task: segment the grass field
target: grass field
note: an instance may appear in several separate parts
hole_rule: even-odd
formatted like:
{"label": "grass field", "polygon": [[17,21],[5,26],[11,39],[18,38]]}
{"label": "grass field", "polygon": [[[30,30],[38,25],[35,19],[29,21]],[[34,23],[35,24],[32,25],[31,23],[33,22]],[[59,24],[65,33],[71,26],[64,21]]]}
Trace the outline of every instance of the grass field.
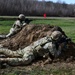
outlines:
{"label": "grass field", "polygon": [[[30,23],[33,24],[38,24],[36,25],[41,24],[46,24],[58,26],[62,28],[63,30],[64,32],[65,30],[66,35],[69,37],[75,42],[75,19],[73,18],[68,18],[70,19],[66,18],[57,18],[59,19],[55,18],[51,18],[47,19],[36,19],[35,21],[35,19]],[[6,19],[8,20],[1,20],[0,23],[0,34],[6,34],[10,31],[9,30],[12,26],[15,20],[10,20]]]}

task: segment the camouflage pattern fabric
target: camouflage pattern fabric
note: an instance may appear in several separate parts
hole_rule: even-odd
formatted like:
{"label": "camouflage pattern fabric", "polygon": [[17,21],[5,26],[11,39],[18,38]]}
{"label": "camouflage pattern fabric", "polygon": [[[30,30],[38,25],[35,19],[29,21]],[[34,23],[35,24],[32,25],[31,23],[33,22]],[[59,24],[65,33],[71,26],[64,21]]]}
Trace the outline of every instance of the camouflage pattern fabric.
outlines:
{"label": "camouflage pattern fabric", "polygon": [[22,50],[12,51],[8,49],[1,47],[0,48],[0,54],[4,54],[8,57],[6,58],[0,58],[0,62],[1,61],[5,62],[11,65],[22,65],[22,64],[26,65],[30,63],[37,58],[35,58],[35,54],[36,56],[37,54],[43,57],[46,56],[44,55],[50,52],[54,57],[58,57],[59,56],[61,52],[61,47],[59,50],[59,47],[57,51],[56,47],[55,42],[52,41],[51,37],[45,37],[43,38],[39,39],[41,40],[36,41],[23,49]]}
{"label": "camouflage pattern fabric", "polygon": [[14,34],[18,32],[22,29],[22,27],[26,25],[26,24],[23,20],[22,22],[19,20],[15,21],[15,22],[10,30],[9,34],[6,35],[6,37],[9,37]]}

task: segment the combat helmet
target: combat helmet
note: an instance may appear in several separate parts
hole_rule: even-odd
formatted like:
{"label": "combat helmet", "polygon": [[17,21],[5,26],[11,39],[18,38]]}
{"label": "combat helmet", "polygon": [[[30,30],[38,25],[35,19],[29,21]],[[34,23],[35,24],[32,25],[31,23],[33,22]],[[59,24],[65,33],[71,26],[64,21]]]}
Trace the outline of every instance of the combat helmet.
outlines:
{"label": "combat helmet", "polygon": [[25,20],[25,15],[23,14],[21,14],[17,17],[21,20]]}
{"label": "combat helmet", "polygon": [[54,31],[53,33],[52,31],[51,38],[54,40],[58,40],[62,37],[62,33],[59,31]]}

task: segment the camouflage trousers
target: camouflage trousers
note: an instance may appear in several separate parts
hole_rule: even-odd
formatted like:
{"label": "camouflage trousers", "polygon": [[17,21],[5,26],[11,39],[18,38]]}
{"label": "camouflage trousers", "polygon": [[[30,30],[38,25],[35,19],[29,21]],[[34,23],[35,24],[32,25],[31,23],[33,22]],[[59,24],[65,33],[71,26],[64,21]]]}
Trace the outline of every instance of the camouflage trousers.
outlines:
{"label": "camouflage trousers", "polygon": [[[41,55],[39,56],[45,57],[45,54],[49,54],[49,51],[53,56],[57,57],[61,52],[61,50],[57,50],[55,44],[56,43],[53,43],[50,37],[46,37],[42,38],[40,40],[36,41],[28,46],[21,50],[18,50],[14,51],[1,47],[0,48],[0,54],[3,54],[7,56],[6,58],[0,58],[0,62],[1,61],[5,62],[11,65],[26,65],[30,63],[34,60],[36,60],[35,57],[36,54]],[[38,57],[38,56],[37,55],[37,57]]]}
{"label": "camouflage trousers", "polygon": [[0,39],[4,39],[12,36],[20,31],[22,29],[17,29],[11,28],[9,33],[6,35],[0,35]]}
{"label": "camouflage trousers", "polygon": [[7,37],[5,38],[10,37],[15,34],[19,32],[21,29],[21,28],[16,29],[18,28],[14,29],[16,28],[11,28],[10,31],[6,36]]}

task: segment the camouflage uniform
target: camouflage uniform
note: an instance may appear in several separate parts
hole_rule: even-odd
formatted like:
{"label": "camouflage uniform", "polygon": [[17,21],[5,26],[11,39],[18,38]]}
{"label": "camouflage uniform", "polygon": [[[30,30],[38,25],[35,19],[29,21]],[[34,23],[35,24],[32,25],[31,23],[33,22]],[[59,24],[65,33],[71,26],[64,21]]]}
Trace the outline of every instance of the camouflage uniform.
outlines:
{"label": "camouflage uniform", "polygon": [[5,36],[8,37],[9,37],[14,34],[20,31],[24,25],[25,25],[27,24],[23,22],[23,23],[19,20],[15,21],[15,22],[10,30],[10,33]]}
{"label": "camouflage uniform", "polygon": [[4,54],[9,58],[0,58],[0,61],[4,61],[11,65],[22,65],[22,64],[26,65],[30,63],[35,59],[37,58],[34,58],[40,56],[45,57],[45,54],[47,54],[51,53],[54,57],[58,57],[60,55],[61,51],[62,48],[57,48],[59,49],[56,48],[55,41],[52,40],[52,37],[48,36],[46,37],[39,39],[41,40],[36,41],[23,49],[22,50],[12,51],[8,49],[1,47],[0,50],[0,54]]}
{"label": "camouflage uniform", "polygon": [[15,22],[10,30],[10,33],[5,36],[8,37],[9,37],[18,32],[22,29],[22,27],[26,25],[25,21],[23,20],[25,20],[25,16],[22,14],[20,14],[17,21],[15,21]]}

